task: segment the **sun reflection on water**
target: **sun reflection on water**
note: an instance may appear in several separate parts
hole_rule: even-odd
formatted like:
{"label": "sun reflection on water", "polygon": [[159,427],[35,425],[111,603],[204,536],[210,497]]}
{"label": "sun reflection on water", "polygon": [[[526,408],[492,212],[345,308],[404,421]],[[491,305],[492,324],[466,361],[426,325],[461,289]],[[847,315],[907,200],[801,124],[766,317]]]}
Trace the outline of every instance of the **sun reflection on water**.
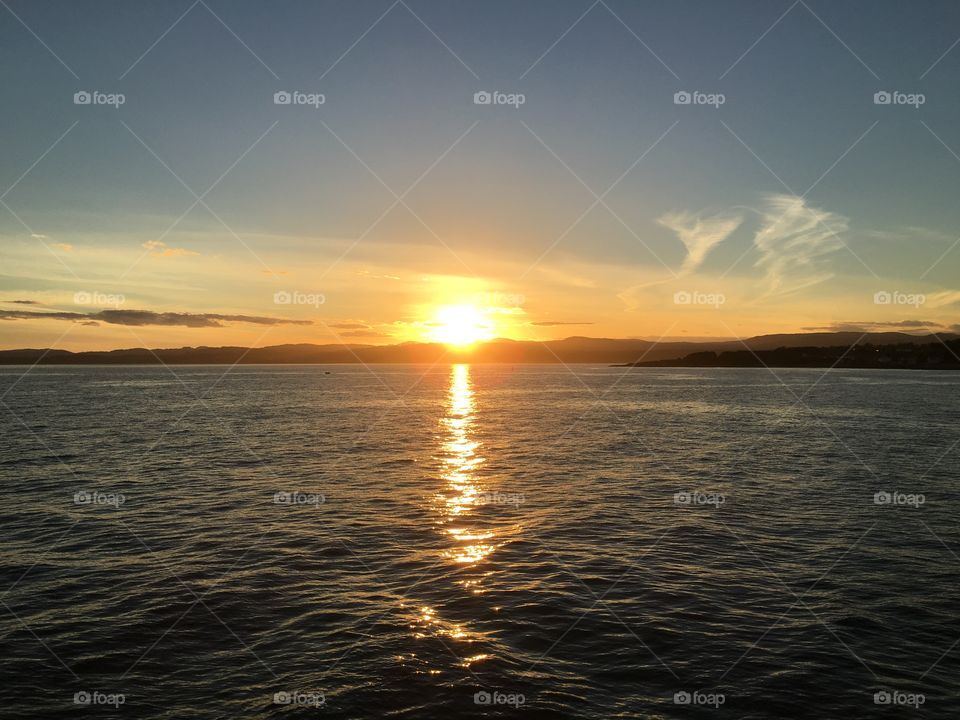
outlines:
{"label": "sun reflection on water", "polygon": [[445,484],[440,494],[442,505],[442,516],[440,523],[456,545],[445,554],[457,563],[467,565],[479,563],[495,549],[493,531],[478,527],[475,519],[471,523],[471,514],[479,499],[476,472],[485,460],[479,453],[481,444],[473,438],[474,401],[469,364],[456,364],[451,366],[451,377],[446,416],[440,421],[446,434],[441,446],[441,477]]}
{"label": "sun reflection on water", "polygon": [[[482,444],[476,437],[475,401],[469,364],[451,365],[450,383],[444,415],[440,420],[437,442],[440,486],[435,493],[436,525],[446,542],[442,554],[456,574],[455,583],[472,596],[482,595],[484,579],[493,573],[493,568],[486,566],[489,557],[499,545],[495,531],[488,526],[482,513],[477,512],[488,495],[479,478],[479,470],[485,461],[481,454]],[[469,646],[482,641],[482,635],[470,630],[461,622],[443,617],[449,608],[421,604],[407,608],[410,628],[415,639],[446,638],[455,642],[452,647],[457,654],[463,651],[459,666],[467,669],[490,658],[490,652],[468,652]],[[434,673],[439,671],[426,665],[424,672]]]}

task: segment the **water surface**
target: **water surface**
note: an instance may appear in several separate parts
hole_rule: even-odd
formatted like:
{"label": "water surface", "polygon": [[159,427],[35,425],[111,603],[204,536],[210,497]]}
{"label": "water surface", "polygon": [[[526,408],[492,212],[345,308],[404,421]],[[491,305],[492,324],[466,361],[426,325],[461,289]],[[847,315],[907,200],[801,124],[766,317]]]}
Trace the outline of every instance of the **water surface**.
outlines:
{"label": "water surface", "polygon": [[[957,717],[960,676],[958,481],[960,374],[897,371],[631,369],[595,366],[447,366],[181,367],[0,368],[0,519],[3,529],[0,627],[2,717],[100,716],[150,718],[394,717],[655,718],[906,717],[918,712],[874,703],[878,691],[923,695],[923,717]],[[123,694],[122,707],[74,705],[75,692]],[[299,694],[291,705],[274,702],[282,692]]]}

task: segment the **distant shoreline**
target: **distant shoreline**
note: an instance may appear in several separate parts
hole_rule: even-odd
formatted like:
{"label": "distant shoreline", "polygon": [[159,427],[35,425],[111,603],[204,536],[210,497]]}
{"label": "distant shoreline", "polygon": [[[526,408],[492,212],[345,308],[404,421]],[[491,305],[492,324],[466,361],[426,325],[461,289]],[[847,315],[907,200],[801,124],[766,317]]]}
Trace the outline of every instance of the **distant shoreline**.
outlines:
{"label": "distant shoreline", "polygon": [[50,348],[0,349],[0,365],[89,366],[232,365],[309,365],[440,364],[458,363],[512,365],[592,363],[620,367],[794,367],[798,368],[843,367],[862,369],[960,369],[960,337],[953,334],[929,334],[838,332],[764,335],[738,340],[724,340],[699,342],[577,337],[545,341],[497,339],[462,350],[436,343],[404,343],[392,345],[328,344],[291,344],[254,348],[234,346],[215,347],[141,348],[75,352]]}
{"label": "distant shoreline", "polygon": [[692,353],[680,358],[636,362],[615,365],[620,367],[677,368],[791,368],[795,369],[814,368],[860,369],[939,370],[960,370],[960,341],[952,340],[919,345],[905,343],[890,345],[859,344],[846,347],[784,347],[771,350],[744,350],[720,352],[706,351]]}

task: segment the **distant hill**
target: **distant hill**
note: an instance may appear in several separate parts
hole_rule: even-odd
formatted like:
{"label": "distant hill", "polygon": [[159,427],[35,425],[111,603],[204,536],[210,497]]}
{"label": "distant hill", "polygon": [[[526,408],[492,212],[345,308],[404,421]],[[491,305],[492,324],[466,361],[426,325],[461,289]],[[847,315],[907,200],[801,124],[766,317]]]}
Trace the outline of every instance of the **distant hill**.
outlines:
{"label": "distant hill", "polygon": [[[847,348],[856,343],[886,346],[942,345],[936,335],[911,335],[903,333],[875,333],[839,332],[829,333],[764,335],[747,339],[704,342],[655,342],[646,340],[575,337],[545,342],[498,339],[476,346],[468,353],[460,353],[439,344],[414,343],[380,346],[356,344],[289,344],[256,348],[234,347],[192,347],[157,349],[135,348],[106,351],[75,352],[53,349],[25,349],[0,351],[0,364],[87,365],[128,364],[132,365],[169,364],[247,364],[430,363],[462,360],[474,363],[564,363],[643,364],[665,361],[679,365],[694,353],[713,353],[724,362],[750,362],[735,353],[770,351],[784,348]],[[944,340],[956,340],[958,335],[946,334],[939,337]]]}
{"label": "distant hill", "polygon": [[752,368],[757,367],[794,368],[933,369],[960,369],[960,339],[922,343],[904,343],[881,345],[869,343],[852,346],[816,346],[780,347],[772,350],[702,351],[695,352],[679,358],[631,363],[624,365],[628,367],[643,367]]}

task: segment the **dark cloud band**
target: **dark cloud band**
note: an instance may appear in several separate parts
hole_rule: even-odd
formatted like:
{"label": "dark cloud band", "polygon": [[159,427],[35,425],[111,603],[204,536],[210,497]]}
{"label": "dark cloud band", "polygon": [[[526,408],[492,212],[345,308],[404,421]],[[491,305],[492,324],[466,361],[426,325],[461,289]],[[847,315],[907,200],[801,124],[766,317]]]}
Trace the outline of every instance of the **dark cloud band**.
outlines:
{"label": "dark cloud band", "polygon": [[170,326],[200,328],[213,328],[224,327],[224,323],[245,323],[261,325],[313,325],[311,320],[295,320],[272,317],[207,313],[179,313],[167,312],[161,313],[143,310],[129,310],[111,309],[90,313],[64,312],[49,312],[0,310],[0,319],[17,320],[49,319],[56,320],[89,322],[99,322],[116,325],[135,326]]}

